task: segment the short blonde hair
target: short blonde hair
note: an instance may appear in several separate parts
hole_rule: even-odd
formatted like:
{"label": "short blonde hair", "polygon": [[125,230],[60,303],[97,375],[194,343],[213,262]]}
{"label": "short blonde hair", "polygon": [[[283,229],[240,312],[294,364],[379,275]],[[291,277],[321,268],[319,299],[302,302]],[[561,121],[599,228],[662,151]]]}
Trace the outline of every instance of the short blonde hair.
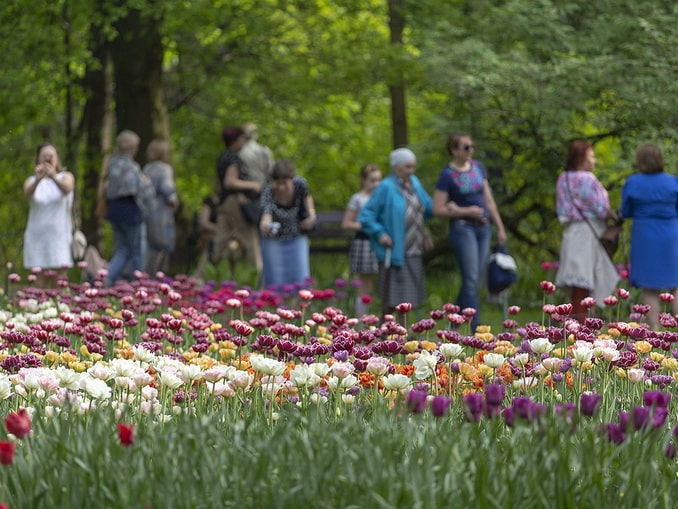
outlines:
{"label": "short blonde hair", "polygon": [[148,161],[152,161],[159,160],[169,164],[170,160],[170,146],[169,141],[161,139],[153,139],[149,144],[146,151],[146,156]]}
{"label": "short blonde hair", "polygon": [[128,152],[134,149],[138,148],[140,140],[139,136],[134,132],[130,130],[122,130],[118,135],[116,139],[116,147],[119,152]]}

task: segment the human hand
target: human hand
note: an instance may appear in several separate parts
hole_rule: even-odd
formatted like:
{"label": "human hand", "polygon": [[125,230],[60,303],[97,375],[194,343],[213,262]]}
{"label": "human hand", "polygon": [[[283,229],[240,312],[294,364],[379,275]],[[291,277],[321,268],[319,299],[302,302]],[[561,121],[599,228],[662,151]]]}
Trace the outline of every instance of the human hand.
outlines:
{"label": "human hand", "polygon": [[607,218],[608,220],[613,222],[614,223],[620,223],[623,219],[617,211],[611,210],[608,213]]}
{"label": "human hand", "polygon": [[467,218],[468,217],[475,220],[479,220],[483,219],[485,212],[483,208],[475,205],[471,205],[473,206],[466,207]]}
{"label": "human hand", "polygon": [[267,223],[262,223],[260,228],[263,234],[269,236],[273,236],[277,235],[281,226],[279,222],[265,222]]}
{"label": "human hand", "polygon": [[450,217],[454,217],[458,215],[460,207],[453,201],[449,201],[446,205],[447,210],[448,214]]}
{"label": "human hand", "polygon": [[316,216],[312,214],[313,215],[311,215],[300,222],[300,228],[305,231],[309,231],[312,230],[315,225],[316,221]]}
{"label": "human hand", "polygon": [[393,243],[391,237],[387,234],[385,233],[380,236],[378,243],[386,247],[392,247]]}
{"label": "human hand", "polygon": [[497,232],[497,240],[499,245],[502,246],[506,245],[507,241],[507,237],[506,232],[502,229]]}
{"label": "human hand", "polygon": [[35,166],[34,173],[37,180],[41,180],[45,175],[45,169],[44,165],[41,163]]}

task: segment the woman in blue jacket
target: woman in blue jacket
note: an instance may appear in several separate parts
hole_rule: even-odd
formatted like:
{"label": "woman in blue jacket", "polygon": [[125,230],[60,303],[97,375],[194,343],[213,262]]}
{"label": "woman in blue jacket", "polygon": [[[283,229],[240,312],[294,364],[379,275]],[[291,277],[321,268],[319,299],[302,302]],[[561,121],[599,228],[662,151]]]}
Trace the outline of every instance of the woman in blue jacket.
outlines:
{"label": "woman in blue jacket", "polygon": [[414,307],[420,306],[425,298],[425,290],[423,261],[425,229],[425,221],[432,216],[432,200],[414,173],[416,169],[416,155],[408,148],[399,148],[390,153],[391,172],[372,193],[371,197],[361,211],[359,217],[363,232],[368,235],[379,263],[379,287],[382,300],[382,306],[386,312],[392,312],[398,303],[409,302]]}

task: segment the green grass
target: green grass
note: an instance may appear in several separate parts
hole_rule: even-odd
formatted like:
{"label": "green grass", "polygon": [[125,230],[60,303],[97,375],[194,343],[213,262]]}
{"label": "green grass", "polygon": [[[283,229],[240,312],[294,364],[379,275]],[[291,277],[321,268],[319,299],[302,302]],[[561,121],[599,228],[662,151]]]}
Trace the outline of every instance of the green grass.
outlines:
{"label": "green grass", "polygon": [[507,507],[580,509],[610,507],[670,508],[678,493],[674,463],[663,456],[666,439],[664,433],[642,432],[618,447],[605,439],[596,420],[583,421],[574,429],[560,418],[549,416],[540,425],[521,423],[509,429],[496,420],[470,424],[455,417],[435,418],[427,414],[409,415],[383,409],[350,411],[339,419],[319,408],[303,412],[290,408],[271,426],[264,420],[228,420],[219,415],[183,416],[161,425],[142,420],[137,424],[135,444],[126,448],[118,443],[112,411],[101,410],[91,414],[35,419],[33,435],[18,448],[13,465],[0,468],[0,502],[7,501],[11,507],[34,508],[92,507],[129,509],[172,507],[177,509],[246,508],[422,508],[449,507],[500,508]]}

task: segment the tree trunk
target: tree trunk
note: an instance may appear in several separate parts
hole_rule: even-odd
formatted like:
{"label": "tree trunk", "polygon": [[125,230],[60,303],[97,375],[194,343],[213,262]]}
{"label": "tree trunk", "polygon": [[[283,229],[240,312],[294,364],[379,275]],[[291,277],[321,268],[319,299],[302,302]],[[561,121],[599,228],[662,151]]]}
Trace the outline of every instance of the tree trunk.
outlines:
{"label": "tree trunk", "polygon": [[119,35],[111,42],[111,52],[114,68],[116,119],[117,130],[129,129],[137,133],[141,139],[137,160],[143,164],[145,160],[145,148],[152,139],[157,138],[169,139],[169,126],[162,85],[162,65],[164,50],[159,30],[160,20],[151,15],[156,10],[152,4],[148,10],[142,11],[130,7],[125,16],[114,23]]}
{"label": "tree trunk", "polygon": [[81,227],[88,239],[89,243],[99,247],[102,234],[102,226],[100,218],[96,215],[98,185],[103,165],[104,155],[110,150],[112,135],[112,67],[107,42],[97,26],[92,25],[90,33],[90,45],[93,59],[95,63],[87,68],[84,78],[84,86],[87,91],[87,100],[84,108],[82,125],[85,141],[85,150],[81,190],[83,190],[80,200],[81,222]]}
{"label": "tree trunk", "polygon": [[[406,98],[403,73],[399,70],[394,82],[390,85],[392,125],[393,133],[393,144],[394,148],[401,147],[407,145],[408,141],[407,115],[406,108]],[[404,4],[403,0],[389,0],[389,17],[390,39],[391,44],[401,50],[403,41],[402,36],[405,22],[404,15]],[[398,65],[397,69],[402,69]]]}

